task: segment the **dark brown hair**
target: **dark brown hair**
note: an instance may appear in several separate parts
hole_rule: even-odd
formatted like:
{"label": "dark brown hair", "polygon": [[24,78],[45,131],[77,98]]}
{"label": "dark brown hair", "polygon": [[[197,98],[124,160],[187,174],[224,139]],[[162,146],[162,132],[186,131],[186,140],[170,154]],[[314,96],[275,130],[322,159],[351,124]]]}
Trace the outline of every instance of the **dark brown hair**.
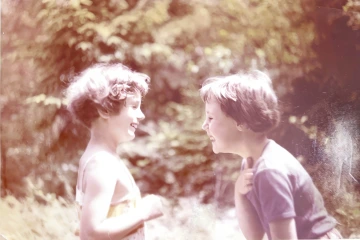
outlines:
{"label": "dark brown hair", "polygon": [[214,77],[206,79],[200,91],[201,98],[205,102],[211,98],[215,98],[224,113],[235,120],[239,124],[247,127],[254,132],[265,133],[271,130],[277,126],[280,120],[280,113],[278,107],[278,101],[272,86],[271,79],[264,73],[258,70],[249,71],[228,76]]}

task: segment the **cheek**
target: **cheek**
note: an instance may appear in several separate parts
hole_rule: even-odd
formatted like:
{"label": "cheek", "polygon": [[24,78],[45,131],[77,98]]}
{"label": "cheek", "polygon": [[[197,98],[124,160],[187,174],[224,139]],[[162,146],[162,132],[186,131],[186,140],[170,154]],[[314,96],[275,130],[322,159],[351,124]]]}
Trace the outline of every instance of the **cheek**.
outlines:
{"label": "cheek", "polygon": [[216,133],[217,131],[217,127],[218,129],[216,122],[211,122],[209,125],[209,131],[212,133]]}
{"label": "cheek", "polygon": [[127,117],[128,119],[132,118],[136,116],[136,111],[133,109],[129,109],[129,111],[127,113]]}

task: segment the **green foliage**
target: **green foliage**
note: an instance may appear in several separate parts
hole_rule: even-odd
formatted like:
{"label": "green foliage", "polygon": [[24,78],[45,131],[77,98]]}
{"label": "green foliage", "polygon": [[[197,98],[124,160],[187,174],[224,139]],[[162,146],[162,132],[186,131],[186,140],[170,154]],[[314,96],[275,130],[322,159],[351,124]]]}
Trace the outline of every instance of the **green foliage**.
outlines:
{"label": "green foliage", "polygon": [[[4,198],[0,199],[0,210],[1,214],[0,219],[1,223],[0,228],[0,239],[3,237],[8,240],[23,240],[46,239],[60,240],[64,239],[71,240],[80,239],[74,234],[78,226],[78,207],[74,202],[70,202],[63,199],[56,199],[54,195],[40,193],[30,195],[20,201],[14,197],[9,195]],[[164,198],[163,200],[164,208],[164,215],[160,218],[147,222],[147,227],[148,239],[155,240],[162,240],[175,239],[179,240],[186,239],[244,239],[241,233],[236,226],[236,219],[233,218],[231,209],[216,209],[213,205],[200,203],[194,198],[181,198],[176,201]],[[227,213],[223,218],[218,217],[220,211]],[[37,199],[41,197],[41,204]]]}
{"label": "green foliage", "polygon": [[350,18],[348,24],[355,30],[360,30],[360,1],[358,0],[348,0],[346,5],[343,7],[344,11]]}
{"label": "green foliage", "polygon": [[77,239],[74,233],[78,223],[77,210],[75,205],[62,199],[57,200],[54,196],[41,194],[46,200],[46,205],[39,203],[35,196],[31,195],[22,200],[18,200],[14,197],[10,195],[4,198],[0,199],[1,222],[0,231],[0,237],[3,236],[9,240],[36,239]]}
{"label": "green foliage", "polygon": [[63,99],[50,96],[46,96],[45,94],[42,94],[32,97],[26,99],[25,103],[29,104],[32,103],[37,103],[37,104],[41,103],[45,105],[56,105],[57,108],[60,108],[61,106],[66,104],[66,100]]}
{"label": "green foliage", "polygon": [[212,9],[212,15],[218,17],[213,19],[213,24],[210,41],[222,41],[224,45],[230,48],[242,64],[249,65],[256,59],[260,67],[268,67],[266,68],[278,67],[284,64],[289,65],[300,64],[304,67],[308,67],[307,62],[315,57],[314,53],[310,47],[315,37],[314,28],[314,24],[306,18],[305,13],[314,6],[309,2],[295,2],[286,0],[281,2],[261,1],[240,1],[228,0],[221,2],[218,8]]}
{"label": "green foliage", "polygon": [[[162,108],[164,111],[163,120],[148,123],[144,130],[149,129],[148,136],[144,138],[139,138],[129,143],[119,145],[120,155],[131,162],[134,176],[146,185],[142,188],[152,193],[155,189],[163,195],[170,196],[176,195],[183,196],[187,196],[192,195],[196,190],[202,197],[207,198],[212,194],[211,186],[214,180],[213,175],[213,159],[212,152],[208,144],[208,139],[201,128],[201,121],[203,114],[203,109],[197,107],[194,110],[194,105],[187,105],[170,102]],[[201,101],[198,97],[196,98],[190,96],[189,102],[195,103]],[[136,148],[137,144],[143,146],[142,149]],[[195,90],[187,89],[190,92]],[[198,174],[193,174],[195,170]]]}
{"label": "green foliage", "polygon": [[[75,184],[77,161],[88,139],[88,134],[85,129],[71,121],[65,109],[62,93],[70,78],[93,63],[100,62],[122,62],[135,70],[147,73],[152,79],[151,90],[143,102],[146,119],[136,140],[119,147],[119,153],[127,161],[143,192],[155,192],[171,197],[197,195],[204,201],[219,200],[221,195],[230,205],[232,200],[232,182],[237,176],[239,158],[227,155],[213,156],[206,136],[201,129],[204,110],[197,91],[203,80],[209,76],[234,73],[241,69],[252,67],[267,69],[284,106],[284,121],[278,130],[273,133],[274,138],[301,159],[321,189],[332,212],[347,226],[343,229],[348,237],[353,231],[349,230],[358,223],[358,215],[349,214],[355,206],[349,199],[344,200],[349,208],[337,207],[330,196],[339,190],[337,185],[345,183],[350,186],[347,191],[353,193],[353,183],[344,172],[348,171],[347,164],[337,148],[354,147],[352,158],[356,163],[360,156],[356,150],[359,143],[358,123],[360,104],[358,80],[359,72],[359,37],[358,0],[314,1],[237,1],[233,0],[215,1],[186,1],[182,0],[136,1],[59,0],[20,1],[4,1],[2,11],[3,28],[2,43],[2,66],[3,81],[0,99],[1,117],[2,189],[13,193],[17,196],[26,196],[28,189],[35,189],[72,199],[72,191]],[[331,181],[332,190],[321,186],[330,181],[322,177],[335,169],[341,182]],[[341,135],[335,132],[351,132],[352,145]],[[339,139],[345,139],[348,144],[340,145]],[[355,178],[360,176],[353,171]],[[359,169],[358,163],[353,169]]]}
{"label": "green foliage", "polygon": [[341,224],[339,227],[340,231],[346,236],[348,236],[352,234],[359,234],[358,230],[358,226],[360,218],[360,209],[359,194],[344,193],[344,195],[337,198],[339,199],[335,202],[339,205],[335,206],[331,206],[334,207],[331,209],[336,209],[334,213],[333,214],[339,222]]}

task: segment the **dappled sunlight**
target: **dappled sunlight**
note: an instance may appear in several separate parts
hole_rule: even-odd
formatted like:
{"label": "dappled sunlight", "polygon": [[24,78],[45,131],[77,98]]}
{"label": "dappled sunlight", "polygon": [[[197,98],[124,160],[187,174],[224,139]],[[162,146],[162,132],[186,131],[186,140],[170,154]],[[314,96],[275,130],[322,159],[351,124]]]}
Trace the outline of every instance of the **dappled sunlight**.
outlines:
{"label": "dappled sunlight", "polygon": [[78,224],[74,195],[79,160],[89,139],[89,131],[72,120],[66,108],[68,102],[64,96],[64,90],[75,75],[95,63],[122,63],[135,71],[147,74],[151,79],[149,93],[144,97],[141,108],[145,116],[137,128],[135,140],[118,146],[117,153],[128,167],[143,195],[152,193],[163,196],[166,208],[164,217],[149,222],[150,240],[173,239],[243,239],[234,212],[233,193],[234,183],[239,175],[241,158],[223,154],[213,155],[209,138],[201,127],[205,117],[204,105],[199,94],[199,89],[207,77],[232,74],[242,70],[255,68],[266,72],[271,78],[283,112],[281,123],[270,136],[296,157],[307,170],[323,196],[327,209],[339,222],[339,229],[345,238],[359,238],[360,215],[359,206],[360,155],[359,150],[360,142],[359,33],[360,25],[359,0],[260,1],[256,0],[189,1],[181,0],[133,1],[117,0],[102,1],[88,0],[3,0],[2,5],[1,55],[2,73],[0,102],[1,120],[1,166],[0,233],[8,239],[77,239],[73,233]]}

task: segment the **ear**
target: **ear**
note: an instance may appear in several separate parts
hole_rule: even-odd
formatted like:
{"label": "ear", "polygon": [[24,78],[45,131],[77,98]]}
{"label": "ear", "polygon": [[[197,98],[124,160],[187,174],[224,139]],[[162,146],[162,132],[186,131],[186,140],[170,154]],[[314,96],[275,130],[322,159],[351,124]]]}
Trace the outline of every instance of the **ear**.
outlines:
{"label": "ear", "polygon": [[237,124],[237,126],[236,126],[239,132],[240,131],[241,132],[245,130],[247,128],[245,126],[241,124]]}
{"label": "ear", "polygon": [[97,109],[98,113],[100,117],[100,118],[107,119],[110,117],[109,113],[106,111],[99,109]]}

